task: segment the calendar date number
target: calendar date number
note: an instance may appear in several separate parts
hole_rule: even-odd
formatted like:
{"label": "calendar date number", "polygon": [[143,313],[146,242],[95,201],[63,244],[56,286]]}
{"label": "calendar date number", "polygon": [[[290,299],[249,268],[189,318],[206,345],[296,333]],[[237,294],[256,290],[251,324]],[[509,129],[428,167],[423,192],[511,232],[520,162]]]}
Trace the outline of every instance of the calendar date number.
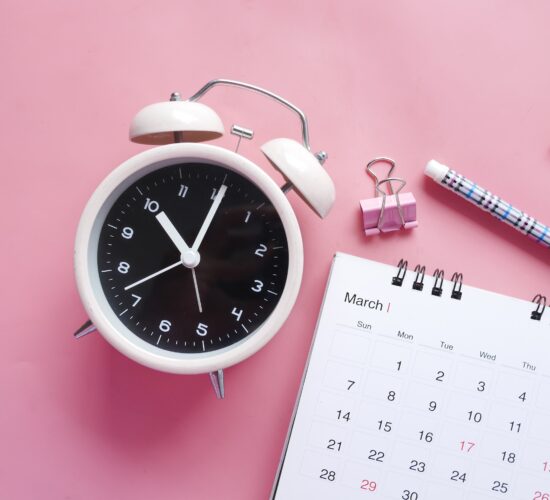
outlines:
{"label": "calendar date number", "polygon": [[466,473],[462,473],[459,471],[454,470],[449,478],[453,481],[465,483],[466,481]]}
{"label": "calendar date number", "polygon": [[494,481],[491,490],[497,492],[502,493],[504,494],[508,492],[508,483],[499,481]]}
{"label": "calendar date number", "polygon": [[383,451],[379,451],[372,449],[369,452],[368,459],[374,461],[379,462],[383,462],[384,456],[385,458],[385,454]]}
{"label": "calendar date number", "polygon": [[334,439],[329,439],[328,446],[327,444],[327,449],[336,451],[340,451],[342,446],[342,442],[341,441],[337,441]]}
{"label": "calendar date number", "polygon": [[322,479],[327,480],[331,482],[335,481],[336,477],[336,475],[335,471],[330,470],[326,469],[322,469],[319,477]]}
{"label": "calendar date number", "polygon": [[426,463],[418,460],[411,460],[409,468],[411,470],[419,472],[425,472],[426,468]]}
{"label": "calendar date number", "polygon": [[377,487],[377,483],[374,481],[364,479],[361,483],[360,488],[362,490],[372,492],[376,491]]}

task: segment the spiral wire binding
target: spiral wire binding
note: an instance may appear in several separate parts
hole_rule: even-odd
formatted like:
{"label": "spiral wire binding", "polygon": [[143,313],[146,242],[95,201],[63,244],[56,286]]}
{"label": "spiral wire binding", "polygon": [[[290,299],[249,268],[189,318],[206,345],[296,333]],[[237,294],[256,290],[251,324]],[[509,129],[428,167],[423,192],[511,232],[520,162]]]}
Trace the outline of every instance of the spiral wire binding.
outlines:
{"label": "spiral wire binding", "polygon": [[443,287],[444,275],[444,271],[439,269],[436,269],[433,275],[434,279],[434,284],[431,293],[432,295],[440,297],[442,295]]}
{"label": "spiral wire binding", "polygon": [[451,294],[451,298],[454,299],[461,300],[462,296],[463,275],[460,273],[455,272],[452,276],[451,281],[453,281],[453,288]]}
{"label": "spiral wire binding", "polygon": [[408,265],[408,261],[401,258],[398,264],[398,271],[396,276],[392,277],[392,285],[397,286],[402,286],[407,270]]}
{"label": "spiral wire binding", "polygon": [[[531,313],[530,318],[537,321],[541,320],[547,305],[547,297],[541,294],[537,294],[532,300],[532,303],[537,305]],[[452,276],[453,287],[451,293],[451,298],[457,300],[462,300],[463,274],[455,271]],[[434,282],[431,292],[432,295],[440,297],[443,293],[444,275],[444,270],[437,268],[433,274]],[[415,266],[414,271],[416,273],[414,281],[412,285],[412,290],[423,291],[426,267],[419,264]],[[400,259],[396,276],[392,277],[392,285],[398,286],[402,286],[405,277],[407,272],[408,260]]]}
{"label": "spiral wire binding", "polygon": [[538,294],[533,298],[532,302],[536,304],[538,304],[537,305],[536,309],[531,312],[531,319],[534,320],[540,321],[544,312],[546,305],[546,297],[540,294]]}
{"label": "spiral wire binding", "polygon": [[424,286],[425,268],[425,266],[421,266],[417,264],[414,270],[416,273],[415,279],[412,285],[413,290],[422,291]]}
{"label": "spiral wire binding", "polygon": [[[431,290],[431,294],[438,297],[442,297],[444,282],[444,270],[437,268],[433,274],[433,286]],[[454,300],[462,300],[463,277],[463,273],[455,272],[452,276],[453,287],[450,296]],[[424,285],[426,267],[419,264],[414,267],[415,277],[412,286],[412,290],[423,291]],[[399,260],[397,274],[392,277],[392,285],[398,286],[402,286],[405,277],[407,272],[408,265],[408,261],[404,259]],[[532,313],[532,319],[540,319],[544,311],[546,304],[546,297],[538,294],[532,301],[537,304],[537,308]]]}

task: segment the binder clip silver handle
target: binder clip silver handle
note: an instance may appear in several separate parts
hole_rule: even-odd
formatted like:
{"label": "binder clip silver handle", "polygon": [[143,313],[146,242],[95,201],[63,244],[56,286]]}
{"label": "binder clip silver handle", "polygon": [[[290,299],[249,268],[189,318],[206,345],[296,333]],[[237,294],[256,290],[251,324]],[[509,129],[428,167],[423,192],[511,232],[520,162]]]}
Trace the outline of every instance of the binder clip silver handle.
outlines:
{"label": "binder clip silver handle", "polygon": [[[382,200],[382,204],[380,209],[380,213],[377,226],[380,230],[383,225],[384,219],[384,214],[386,206],[386,200],[387,196],[386,192],[379,188],[383,183],[388,183],[389,188],[390,192],[395,198],[397,209],[401,223],[401,227],[405,227],[405,221],[400,201],[399,194],[400,192],[406,184],[405,179],[389,177],[377,182],[375,188],[376,192],[381,194]],[[396,182],[400,183],[400,187],[394,193],[392,182]]]}
{"label": "binder clip silver handle", "polygon": [[[366,167],[367,174],[372,177],[375,183],[375,198],[361,200],[360,204],[363,218],[364,231],[367,236],[403,229],[417,227],[418,223],[416,219],[416,201],[411,193],[400,194],[406,183],[404,179],[391,176],[395,167],[395,163],[392,159],[385,157],[377,157],[370,161]],[[373,169],[373,165],[380,162],[388,163],[390,167],[385,178],[380,179]],[[392,182],[400,183],[399,187],[395,191]],[[387,184],[387,191],[382,188],[382,184]]]}

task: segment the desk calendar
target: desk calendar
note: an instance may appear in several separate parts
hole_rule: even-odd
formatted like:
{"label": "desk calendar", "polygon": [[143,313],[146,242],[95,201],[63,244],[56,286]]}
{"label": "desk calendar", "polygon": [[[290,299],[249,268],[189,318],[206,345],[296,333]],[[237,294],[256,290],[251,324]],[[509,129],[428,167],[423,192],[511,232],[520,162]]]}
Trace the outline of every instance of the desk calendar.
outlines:
{"label": "desk calendar", "polygon": [[434,278],[426,276],[423,287],[417,273],[339,253],[335,256],[301,391],[272,494],[273,500],[302,500],[391,499],[414,500],[550,499],[550,313],[533,320],[533,303],[466,286],[459,291],[454,283],[439,279],[440,296],[433,295]]}

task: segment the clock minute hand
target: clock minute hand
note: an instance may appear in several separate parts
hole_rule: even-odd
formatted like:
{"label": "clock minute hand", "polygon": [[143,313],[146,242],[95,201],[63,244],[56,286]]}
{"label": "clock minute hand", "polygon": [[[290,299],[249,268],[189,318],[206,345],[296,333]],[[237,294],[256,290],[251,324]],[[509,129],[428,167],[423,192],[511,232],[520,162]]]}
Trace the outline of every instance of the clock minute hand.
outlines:
{"label": "clock minute hand", "polygon": [[192,252],[197,252],[199,247],[203,240],[206,233],[223,198],[227,189],[226,185],[222,184],[214,200],[198,234],[191,248]]}

